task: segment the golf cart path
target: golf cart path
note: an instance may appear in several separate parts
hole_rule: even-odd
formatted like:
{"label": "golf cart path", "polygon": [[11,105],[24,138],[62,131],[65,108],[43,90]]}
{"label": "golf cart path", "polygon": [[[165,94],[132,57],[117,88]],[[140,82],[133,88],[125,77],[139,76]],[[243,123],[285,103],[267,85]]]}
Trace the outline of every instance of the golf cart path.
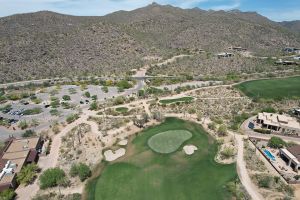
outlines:
{"label": "golf cart path", "polygon": [[239,177],[242,184],[245,188],[253,200],[265,200],[259,192],[258,188],[252,182],[246,167],[246,164],[244,160],[244,143],[243,139],[246,138],[241,135],[235,134],[235,136],[238,148],[237,159],[237,172]]}

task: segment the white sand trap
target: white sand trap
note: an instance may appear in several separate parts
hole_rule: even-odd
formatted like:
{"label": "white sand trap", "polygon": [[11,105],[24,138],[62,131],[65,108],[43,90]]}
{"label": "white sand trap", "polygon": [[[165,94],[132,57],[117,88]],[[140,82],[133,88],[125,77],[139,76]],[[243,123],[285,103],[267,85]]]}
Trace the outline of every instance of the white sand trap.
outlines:
{"label": "white sand trap", "polygon": [[112,150],[108,150],[104,152],[104,156],[106,161],[113,161],[125,155],[126,151],[124,148],[121,148],[119,149],[114,152]]}
{"label": "white sand trap", "polygon": [[118,145],[125,146],[128,144],[128,140],[125,139],[120,141],[119,140]]}
{"label": "white sand trap", "polygon": [[190,155],[194,154],[194,151],[199,149],[195,146],[193,145],[187,145],[183,147],[184,152],[188,155]]}

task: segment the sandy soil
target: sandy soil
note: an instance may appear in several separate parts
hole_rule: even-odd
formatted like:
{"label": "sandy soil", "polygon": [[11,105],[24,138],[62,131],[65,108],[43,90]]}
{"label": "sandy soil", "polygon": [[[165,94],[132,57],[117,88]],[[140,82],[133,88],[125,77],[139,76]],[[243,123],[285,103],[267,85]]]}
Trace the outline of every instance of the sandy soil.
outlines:
{"label": "sandy soil", "polygon": [[194,154],[195,151],[199,149],[195,146],[193,145],[185,145],[183,148],[184,151],[186,155],[190,155]]}
{"label": "sandy soil", "polygon": [[122,141],[118,142],[118,145],[125,146],[128,144],[128,140],[124,139],[126,140],[120,140]]}
{"label": "sandy soil", "polygon": [[108,150],[104,152],[104,156],[106,161],[113,161],[125,155],[126,151],[124,148],[121,148],[119,149],[114,152],[112,150]]}

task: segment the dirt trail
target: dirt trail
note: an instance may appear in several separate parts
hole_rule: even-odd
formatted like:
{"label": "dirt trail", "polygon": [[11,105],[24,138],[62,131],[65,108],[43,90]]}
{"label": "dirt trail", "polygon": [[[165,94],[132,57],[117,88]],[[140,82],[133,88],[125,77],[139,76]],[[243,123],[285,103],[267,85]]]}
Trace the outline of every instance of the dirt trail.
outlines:
{"label": "dirt trail", "polygon": [[246,168],[246,164],[243,157],[244,155],[244,142],[243,140],[244,138],[245,137],[237,134],[235,134],[235,136],[237,143],[238,147],[237,162],[237,171],[241,182],[253,200],[262,200],[264,199],[260,193],[259,193],[258,189],[253,183],[250,178],[250,177]]}

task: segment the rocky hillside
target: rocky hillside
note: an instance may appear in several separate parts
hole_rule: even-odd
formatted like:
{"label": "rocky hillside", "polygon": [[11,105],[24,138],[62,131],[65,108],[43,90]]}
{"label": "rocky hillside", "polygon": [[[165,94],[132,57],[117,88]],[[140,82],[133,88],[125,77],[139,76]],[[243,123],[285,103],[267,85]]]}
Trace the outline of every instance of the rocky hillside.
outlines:
{"label": "rocky hillside", "polygon": [[129,12],[122,11],[116,12],[103,17],[79,17],[64,15],[46,11],[28,14],[16,15],[0,18],[0,82],[8,82],[57,76],[106,75],[123,75],[131,69],[140,67],[144,64],[143,57],[149,55],[156,55],[161,56],[173,54],[180,48],[186,49],[201,48],[214,53],[225,50],[230,46],[241,46],[258,53],[268,54],[275,53],[285,46],[299,46],[300,38],[296,33],[256,13],[235,11],[228,12],[222,11],[206,11],[199,9],[182,9],[170,6],[163,6],[155,4]]}
{"label": "rocky hillside", "polygon": [[270,53],[270,51],[278,50],[287,45],[298,45],[300,41],[299,37],[294,33],[278,24],[254,12],[241,12],[237,10],[227,12],[223,11],[206,11],[198,9],[182,9],[170,6],[164,6],[152,4],[147,7],[128,12],[121,11],[105,16],[104,19],[111,23],[120,25],[127,33],[150,46],[159,46],[159,48],[201,48],[213,51],[221,51],[231,46],[241,46],[256,52]]}
{"label": "rocky hillside", "polygon": [[287,28],[291,30],[299,33],[300,35],[300,20],[296,20],[294,21],[288,21],[280,22],[280,24]]}
{"label": "rocky hillside", "polygon": [[103,22],[98,18],[67,16],[49,12],[39,12],[37,13],[12,16],[0,19],[0,72],[1,82],[16,81],[60,76],[89,75],[119,75],[134,67],[143,65],[141,59],[146,51],[136,40],[117,27]]}

